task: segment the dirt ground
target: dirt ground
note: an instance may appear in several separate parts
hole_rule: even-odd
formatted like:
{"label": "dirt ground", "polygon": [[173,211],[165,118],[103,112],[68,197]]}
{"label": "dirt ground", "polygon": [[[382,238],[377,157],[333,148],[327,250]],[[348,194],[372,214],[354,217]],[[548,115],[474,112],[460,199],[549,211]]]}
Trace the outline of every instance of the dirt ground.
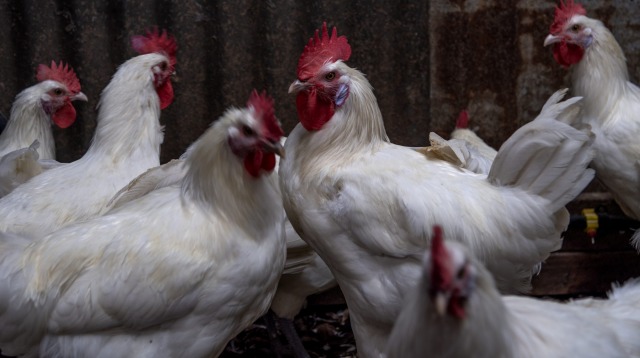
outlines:
{"label": "dirt ground", "polygon": [[[295,321],[296,329],[307,351],[312,358],[338,358],[357,357],[355,343],[349,320],[348,310],[345,305],[332,305],[328,306],[317,306],[305,309],[298,315]],[[272,348],[272,344],[269,340],[265,320],[260,319],[230,342],[220,358],[246,358],[250,357],[271,358],[279,357]],[[278,341],[281,345],[280,358],[286,358],[293,357],[284,337],[281,333]]]}

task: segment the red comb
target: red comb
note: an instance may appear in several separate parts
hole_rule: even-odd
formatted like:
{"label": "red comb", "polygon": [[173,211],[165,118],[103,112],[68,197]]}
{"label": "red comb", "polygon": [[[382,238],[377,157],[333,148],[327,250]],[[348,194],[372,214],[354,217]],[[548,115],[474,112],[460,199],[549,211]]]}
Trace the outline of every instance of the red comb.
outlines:
{"label": "red comb", "polygon": [[325,21],[323,22],[322,31],[322,37],[319,36],[319,30],[316,29],[315,36],[310,39],[299,59],[297,71],[298,79],[305,80],[313,76],[318,69],[326,63],[330,62],[334,62],[338,60],[347,61],[351,54],[351,48],[345,36],[337,36],[337,29],[334,27],[330,38]]}
{"label": "red comb", "polygon": [[550,34],[556,34],[562,31],[563,28],[567,21],[575,15],[586,15],[586,11],[581,4],[576,4],[573,0],[569,0],[565,1],[560,0],[560,4],[555,9],[555,14],[554,21],[550,27]]}
{"label": "red comb", "polygon": [[131,41],[131,45],[134,50],[140,54],[157,53],[163,53],[168,56],[172,67],[177,63],[176,56],[177,48],[177,44],[174,37],[170,35],[164,29],[160,34],[157,27],[152,30],[147,30],[146,36],[138,35],[132,36]]}
{"label": "red comb", "polygon": [[468,115],[468,111],[466,109],[461,111],[458,118],[456,122],[456,128],[461,129],[469,128],[468,127],[468,123],[469,119]]}
{"label": "red comb", "polygon": [[431,290],[441,290],[449,285],[451,277],[449,270],[450,264],[450,260],[449,253],[445,246],[441,227],[436,224],[433,228],[433,236],[431,242],[431,261],[432,265],[431,276]]}
{"label": "red comb", "polygon": [[73,93],[79,93],[81,89],[80,83],[73,69],[61,61],[58,66],[53,60],[51,63],[51,68],[41,63],[38,67],[36,77],[39,82],[47,80],[53,80],[61,83],[67,87],[67,89]]}
{"label": "red comb", "polygon": [[257,117],[261,119],[267,130],[267,138],[271,139],[278,142],[284,134],[275,115],[274,102],[272,98],[264,91],[261,93],[254,89],[251,94],[249,99],[247,102],[247,107],[252,107],[256,113]]}

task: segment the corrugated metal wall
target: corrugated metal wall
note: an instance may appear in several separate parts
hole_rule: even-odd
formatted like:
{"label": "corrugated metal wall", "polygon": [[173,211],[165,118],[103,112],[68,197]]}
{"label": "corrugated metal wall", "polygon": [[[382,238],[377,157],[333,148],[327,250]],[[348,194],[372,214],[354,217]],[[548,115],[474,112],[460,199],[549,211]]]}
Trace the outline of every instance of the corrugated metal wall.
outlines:
{"label": "corrugated metal wall", "polygon": [[[162,152],[162,162],[178,157],[228,105],[243,105],[252,87],[265,88],[276,98],[277,112],[287,132],[297,123],[293,99],[287,95],[288,86],[294,78],[298,56],[314,30],[325,20],[349,38],[353,51],[349,64],[365,72],[375,89],[390,137],[395,142],[408,145],[424,144],[430,130],[447,136],[460,109],[468,107],[474,125],[479,126],[479,134],[497,147],[520,125],[532,119],[550,94],[569,83],[566,72],[553,62],[550,50],[541,46],[553,17],[554,1],[458,0],[454,1],[352,0],[303,1],[285,0],[246,1],[94,0],[17,1],[0,0],[0,111],[7,116],[13,99],[19,91],[35,82],[34,70],[38,64],[62,59],[73,65],[91,102],[78,104],[78,121],[67,130],[55,130],[59,160],[70,161],[80,157],[89,145],[95,125],[95,108],[100,94],[119,64],[134,55],[128,44],[129,37],[155,25],[168,29],[176,36],[179,46],[175,102],[163,113],[161,120],[167,127]],[[600,18],[612,29],[627,55],[632,76],[640,74],[640,12],[637,1],[595,1],[583,1],[589,15]]]}

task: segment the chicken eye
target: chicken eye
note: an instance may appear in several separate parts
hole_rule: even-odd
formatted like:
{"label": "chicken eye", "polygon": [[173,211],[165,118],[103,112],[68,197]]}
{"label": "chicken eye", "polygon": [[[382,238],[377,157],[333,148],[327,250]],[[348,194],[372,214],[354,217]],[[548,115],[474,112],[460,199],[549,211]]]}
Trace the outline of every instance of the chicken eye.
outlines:
{"label": "chicken eye", "polygon": [[335,77],[335,72],[330,72],[326,74],[325,77],[326,80],[329,81],[333,80]]}
{"label": "chicken eye", "polygon": [[466,270],[466,266],[463,266],[458,270],[456,275],[457,279],[461,279],[465,276]]}
{"label": "chicken eye", "polygon": [[167,63],[166,62],[162,62],[160,65],[160,69],[163,71],[166,71],[167,67]]}
{"label": "chicken eye", "polygon": [[574,24],[571,28],[572,31],[576,32],[580,30],[580,25],[578,24]]}
{"label": "chicken eye", "polygon": [[242,131],[245,136],[253,136],[255,135],[255,131],[253,129],[246,125],[245,124],[242,128]]}
{"label": "chicken eye", "polygon": [[58,88],[57,88],[55,89],[54,90],[54,94],[57,96],[59,96],[63,94],[64,93],[62,89]]}

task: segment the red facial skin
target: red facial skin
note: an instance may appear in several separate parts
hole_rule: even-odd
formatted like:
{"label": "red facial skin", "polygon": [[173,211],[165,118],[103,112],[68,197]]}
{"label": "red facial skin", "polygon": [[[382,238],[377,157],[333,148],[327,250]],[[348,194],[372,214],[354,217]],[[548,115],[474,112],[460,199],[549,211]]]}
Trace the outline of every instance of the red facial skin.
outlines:
{"label": "red facial skin", "polygon": [[443,243],[442,230],[439,226],[434,226],[434,234],[432,239],[431,254],[431,266],[430,285],[428,294],[433,299],[438,295],[444,294],[447,298],[446,313],[458,319],[463,319],[467,313],[465,309],[467,298],[465,287],[469,279],[469,271],[467,265],[462,269],[460,273],[454,273],[454,268],[451,256]]}
{"label": "red facial skin", "polygon": [[565,68],[568,68],[572,65],[576,64],[580,62],[584,55],[584,50],[581,46],[567,42],[565,39],[560,42],[553,45],[553,54],[554,58],[559,64]]}
{"label": "red facial skin", "polygon": [[177,50],[177,45],[174,37],[168,34],[166,30],[159,31],[158,27],[147,31],[145,36],[138,35],[132,36],[131,41],[132,48],[140,54],[156,53],[160,53],[168,57],[169,63],[162,62],[156,65],[160,70],[159,72],[154,72],[154,83],[160,102],[160,108],[164,109],[170,105],[174,98],[174,93],[171,81],[171,76],[175,70],[177,62],[176,54]]}
{"label": "red facial skin", "polygon": [[234,154],[243,159],[243,164],[245,169],[252,177],[257,178],[264,172],[270,173],[275,168],[276,160],[274,151],[282,155],[278,148],[281,148],[279,142],[284,133],[275,115],[274,104],[273,99],[267,95],[266,90],[259,94],[257,90],[253,90],[247,103],[247,105],[258,119],[260,124],[257,129],[246,126],[241,127],[236,134],[228,138],[228,142],[231,149]]}
{"label": "red facial skin", "polygon": [[[341,74],[336,71],[329,71],[327,72],[321,72],[314,77],[300,82],[307,83],[307,88],[300,91],[297,96],[296,101],[298,115],[301,123],[307,131],[316,131],[321,129],[333,116],[339,105],[335,103],[341,86],[340,82]],[[349,89],[345,85],[341,85],[343,90],[340,105],[344,104],[349,94]]]}
{"label": "red facial skin", "polygon": [[53,122],[59,127],[63,129],[69,127],[75,122],[76,118],[76,111],[73,105],[72,106],[71,100],[67,99],[62,107],[54,113],[53,113],[51,117]]}
{"label": "red facial skin", "polygon": [[321,129],[331,118],[335,112],[335,104],[333,100],[324,94],[315,87],[313,87],[308,91],[301,91],[296,98],[296,102],[299,119],[303,126],[309,131],[316,131]]}
{"label": "red facial skin", "polygon": [[59,88],[49,91],[50,100],[42,103],[45,113],[50,115],[54,124],[63,129],[72,125],[76,119],[76,111],[72,103],[71,94]]}
{"label": "red facial skin", "polygon": [[169,106],[173,102],[174,98],[174,93],[171,80],[171,76],[174,70],[173,67],[169,66],[164,62],[158,65],[157,66],[163,71],[154,74],[154,85],[156,89],[157,94],[159,98],[161,111]]}
{"label": "red facial skin", "polygon": [[245,156],[244,162],[244,166],[247,171],[251,176],[256,178],[260,176],[261,170],[263,170],[266,172],[271,172],[275,168],[276,160],[274,153],[265,152],[260,149],[255,150],[250,152]]}

